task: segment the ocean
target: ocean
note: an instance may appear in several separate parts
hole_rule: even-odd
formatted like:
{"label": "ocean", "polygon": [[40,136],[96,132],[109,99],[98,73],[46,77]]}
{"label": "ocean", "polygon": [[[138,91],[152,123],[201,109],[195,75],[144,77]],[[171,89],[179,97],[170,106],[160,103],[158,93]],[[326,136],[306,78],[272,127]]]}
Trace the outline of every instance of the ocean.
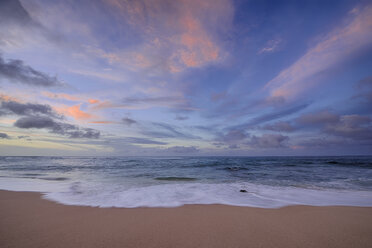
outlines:
{"label": "ocean", "polygon": [[42,192],[44,198],[64,204],[73,205],[108,207],[173,207],[189,204],[220,204],[269,208],[276,208],[291,205],[308,205],[321,206],[334,205],[357,206],[372,206],[372,157],[15,157],[0,157],[0,188],[5,190]]}

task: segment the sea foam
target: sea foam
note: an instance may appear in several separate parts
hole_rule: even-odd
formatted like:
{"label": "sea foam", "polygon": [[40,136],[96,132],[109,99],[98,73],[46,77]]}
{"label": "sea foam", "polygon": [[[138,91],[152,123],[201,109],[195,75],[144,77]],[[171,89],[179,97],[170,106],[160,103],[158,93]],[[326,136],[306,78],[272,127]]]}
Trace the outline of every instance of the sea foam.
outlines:
{"label": "sea foam", "polygon": [[[187,204],[221,204],[237,206],[244,206],[268,208],[276,208],[291,205],[305,205],[322,206],[333,205],[356,206],[372,206],[372,192],[364,191],[319,190],[284,187],[274,187],[244,183],[214,184],[192,183],[186,184],[169,184],[130,188],[131,189],[115,189],[98,187],[96,188],[88,188],[78,185],[62,192],[51,192],[44,195],[44,198],[68,205],[76,205],[106,207],[123,207],[127,208],[144,207],[175,207]],[[247,190],[244,193],[240,192],[241,189]]]}

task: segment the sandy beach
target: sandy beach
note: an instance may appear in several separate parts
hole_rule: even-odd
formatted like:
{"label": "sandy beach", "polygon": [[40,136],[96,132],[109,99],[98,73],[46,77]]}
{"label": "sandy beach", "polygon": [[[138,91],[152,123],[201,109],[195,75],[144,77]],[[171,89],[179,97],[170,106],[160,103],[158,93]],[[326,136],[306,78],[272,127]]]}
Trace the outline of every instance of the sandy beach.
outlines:
{"label": "sandy beach", "polygon": [[137,208],[133,209],[117,208],[102,208],[71,206],[66,206],[42,199],[40,193],[0,191],[0,247],[140,247],[288,247],[372,247],[372,208],[358,207],[328,207],[292,206],[279,209],[265,209],[216,205],[190,205],[174,208]]}

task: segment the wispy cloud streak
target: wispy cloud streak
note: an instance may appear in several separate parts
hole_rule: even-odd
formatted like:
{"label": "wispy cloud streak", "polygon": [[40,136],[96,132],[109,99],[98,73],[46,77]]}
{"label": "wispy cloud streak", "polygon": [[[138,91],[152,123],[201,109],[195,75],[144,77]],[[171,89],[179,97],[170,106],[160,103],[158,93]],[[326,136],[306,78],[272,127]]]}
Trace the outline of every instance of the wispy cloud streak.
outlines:
{"label": "wispy cloud streak", "polygon": [[277,97],[279,96],[288,99],[292,99],[298,96],[318,82],[312,77],[332,67],[348,58],[352,53],[365,46],[371,44],[372,40],[372,5],[368,5],[363,7],[353,9],[350,14],[351,21],[340,27],[335,29],[325,36],[323,40],[305,53],[302,57],[289,67],[280,72],[277,76],[266,84],[265,88],[269,90],[271,95]]}

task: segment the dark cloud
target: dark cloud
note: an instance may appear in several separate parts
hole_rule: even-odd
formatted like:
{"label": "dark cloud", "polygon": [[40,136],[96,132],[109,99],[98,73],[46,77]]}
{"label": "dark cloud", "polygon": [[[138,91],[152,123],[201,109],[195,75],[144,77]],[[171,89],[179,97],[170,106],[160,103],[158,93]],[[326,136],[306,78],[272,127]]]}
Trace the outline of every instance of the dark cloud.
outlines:
{"label": "dark cloud", "polygon": [[361,114],[365,113],[370,114],[372,113],[372,108],[370,107],[372,104],[372,76],[363,79],[356,83],[356,92],[351,98],[352,101],[355,106],[353,108],[350,112],[355,114],[357,113]]}
{"label": "dark cloud", "polygon": [[339,116],[326,110],[323,111],[314,113],[311,113],[303,115],[296,119],[296,123],[297,122],[302,125],[307,126],[321,126],[339,122]]}
{"label": "dark cloud", "polygon": [[0,3],[0,23],[10,24],[13,23],[21,24],[26,25],[32,24],[33,22],[30,16],[27,11],[23,8],[22,4],[17,0],[1,0]]}
{"label": "dark cloud", "polygon": [[33,103],[22,103],[10,100],[8,101],[0,101],[0,115],[12,115],[23,116],[14,123],[15,127],[27,129],[31,128],[40,129],[45,129],[49,130],[49,132],[62,135],[67,136],[71,138],[94,138],[96,139],[100,137],[100,132],[96,130],[89,128],[81,128],[75,125],[70,124],[54,120],[56,119],[61,120],[65,118],[63,116],[58,114],[48,105]]}
{"label": "dark cloud", "polygon": [[125,125],[132,126],[130,125],[135,124],[138,122],[130,118],[126,117],[125,116],[122,120],[122,121]]}
{"label": "dark cloud", "polygon": [[266,125],[261,129],[268,130],[282,132],[291,132],[295,131],[295,127],[289,123],[287,122],[277,122],[275,123]]}
{"label": "dark cloud", "polygon": [[5,61],[0,54],[0,79],[3,78],[8,79],[9,81],[26,84],[36,86],[45,86],[43,87],[59,86],[63,84],[55,77],[52,77],[46,74],[36,70],[29,66],[24,64],[24,62],[20,60],[9,60]]}
{"label": "dark cloud", "polygon": [[331,125],[327,125],[324,130],[326,133],[331,134],[342,137],[352,139],[352,140],[367,141],[372,142],[372,122],[370,116],[352,115],[345,115],[341,116],[339,122]]}
{"label": "dark cloud", "polygon": [[228,148],[233,149],[237,149],[240,147],[236,144],[231,144],[233,145],[229,145]]}
{"label": "dark cloud", "polygon": [[357,83],[357,88],[362,89],[372,89],[372,76],[368,76],[370,77],[367,77],[361,80]]}
{"label": "dark cloud", "polygon": [[218,141],[212,144],[217,147],[221,147],[225,146],[231,149],[237,149],[241,147],[248,146],[253,149],[272,148],[280,148],[287,147],[287,143],[290,137],[279,134],[264,134],[261,136],[251,135],[243,130],[234,129],[236,130],[231,130],[225,134],[221,134],[214,140]]}
{"label": "dark cloud", "polygon": [[221,134],[217,139],[217,141],[220,141],[225,143],[229,143],[239,142],[249,137],[249,133],[248,135],[245,131],[236,129],[237,130],[231,130],[229,131],[225,134]]}
{"label": "dark cloud", "polygon": [[315,130],[318,129],[321,133],[329,135],[334,137],[338,137],[355,141],[364,142],[372,142],[372,120],[370,116],[362,115],[340,115],[326,111],[317,112],[303,115],[296,119],[295,121],[299,124],[298,127],[305,128],[311,128]]}
{"label": "dark cloud", "polygon": [[63,118],[58,114],[48,105],[32,103],[22,103],[10,100],[8,101],[1,101],[0,104],[0,116],[3,115],[17,115],[24,116],[39,115],[43,115],[50,116],[56,118]]}
{"label": "dark cloud", "polygon": [[14,124],[14,126],[21,128],[27,128],[25,129],[31,128],[35,128],[39,129],[44,128],[50,128],[56,130],[60,128],[60,126],[52,119],[48,117],[34,116],[30,116],[28,117],[24,117],[17,120]]}
{"label": "dark cloud", "polygon": [[70,132],[68,132],[60,133],[66,135],[72,138],[81,138],[96,139],[100,138],[100,131],[94,129],[88,128],[81,128],[81,129],[75,126],[78,130]]}
{"label": "dark cloud", "polygon": [[284,136],[280,134],[264,134],[261,136],[253,136],[247,144],[254,148],[277,148],[286,147],[286,143],[289,139],[289,137],[288,136]]}
{"label": "dark cloud", "polygon": [[21,139],[26,139],[31,137],[29,136],[19,136],[16,138]]}
{"label": "dark cloud", "polygon": [[173,153],[186,154],[190,154],[199,152],[199,149],[197,147],[193,146],[172,146],[174,147],[169,147],[167,150],[168,152]]}
{"label": "dark cloud", "polygon": [[224,143],[220,142],[213,142],[212,145],[217,146],[215,147],[219,148],[225,145]]}
{"label": "dark cloud", "polygon": [[79,128],[78,126],[66,123],[61,122],[57,122],[51,118],[46,116],[26,116],[28,117],[23,117],[17,120],[14,124],[15,127],[27,129],[33,128],[38,129],[47,129],[51,133],[59,134],[62,135],[67,136],[71,138],[91,138],[98,139],[100,136],[100,132],[96,130],[89,128]]}
{"label": "dark cloud", "polygon": [[334,146],[337,145],[337,146],[341,145],[345,145],[345,140],[338,138],[332,138],[326,137],[328,138],[314,138],[306,139],[297,143],[297,145],[304,147],[329,147],[330,145]]}
{"label": "dark cloud", "polygon": [[5,133],[0,133],[0,139],[10,139],[10,137]]}
{"label": "dark cloud", "polygon": [[187,116],[184,116],[178,115],[174,118],[177,120],[181,121],[189,119]]}

